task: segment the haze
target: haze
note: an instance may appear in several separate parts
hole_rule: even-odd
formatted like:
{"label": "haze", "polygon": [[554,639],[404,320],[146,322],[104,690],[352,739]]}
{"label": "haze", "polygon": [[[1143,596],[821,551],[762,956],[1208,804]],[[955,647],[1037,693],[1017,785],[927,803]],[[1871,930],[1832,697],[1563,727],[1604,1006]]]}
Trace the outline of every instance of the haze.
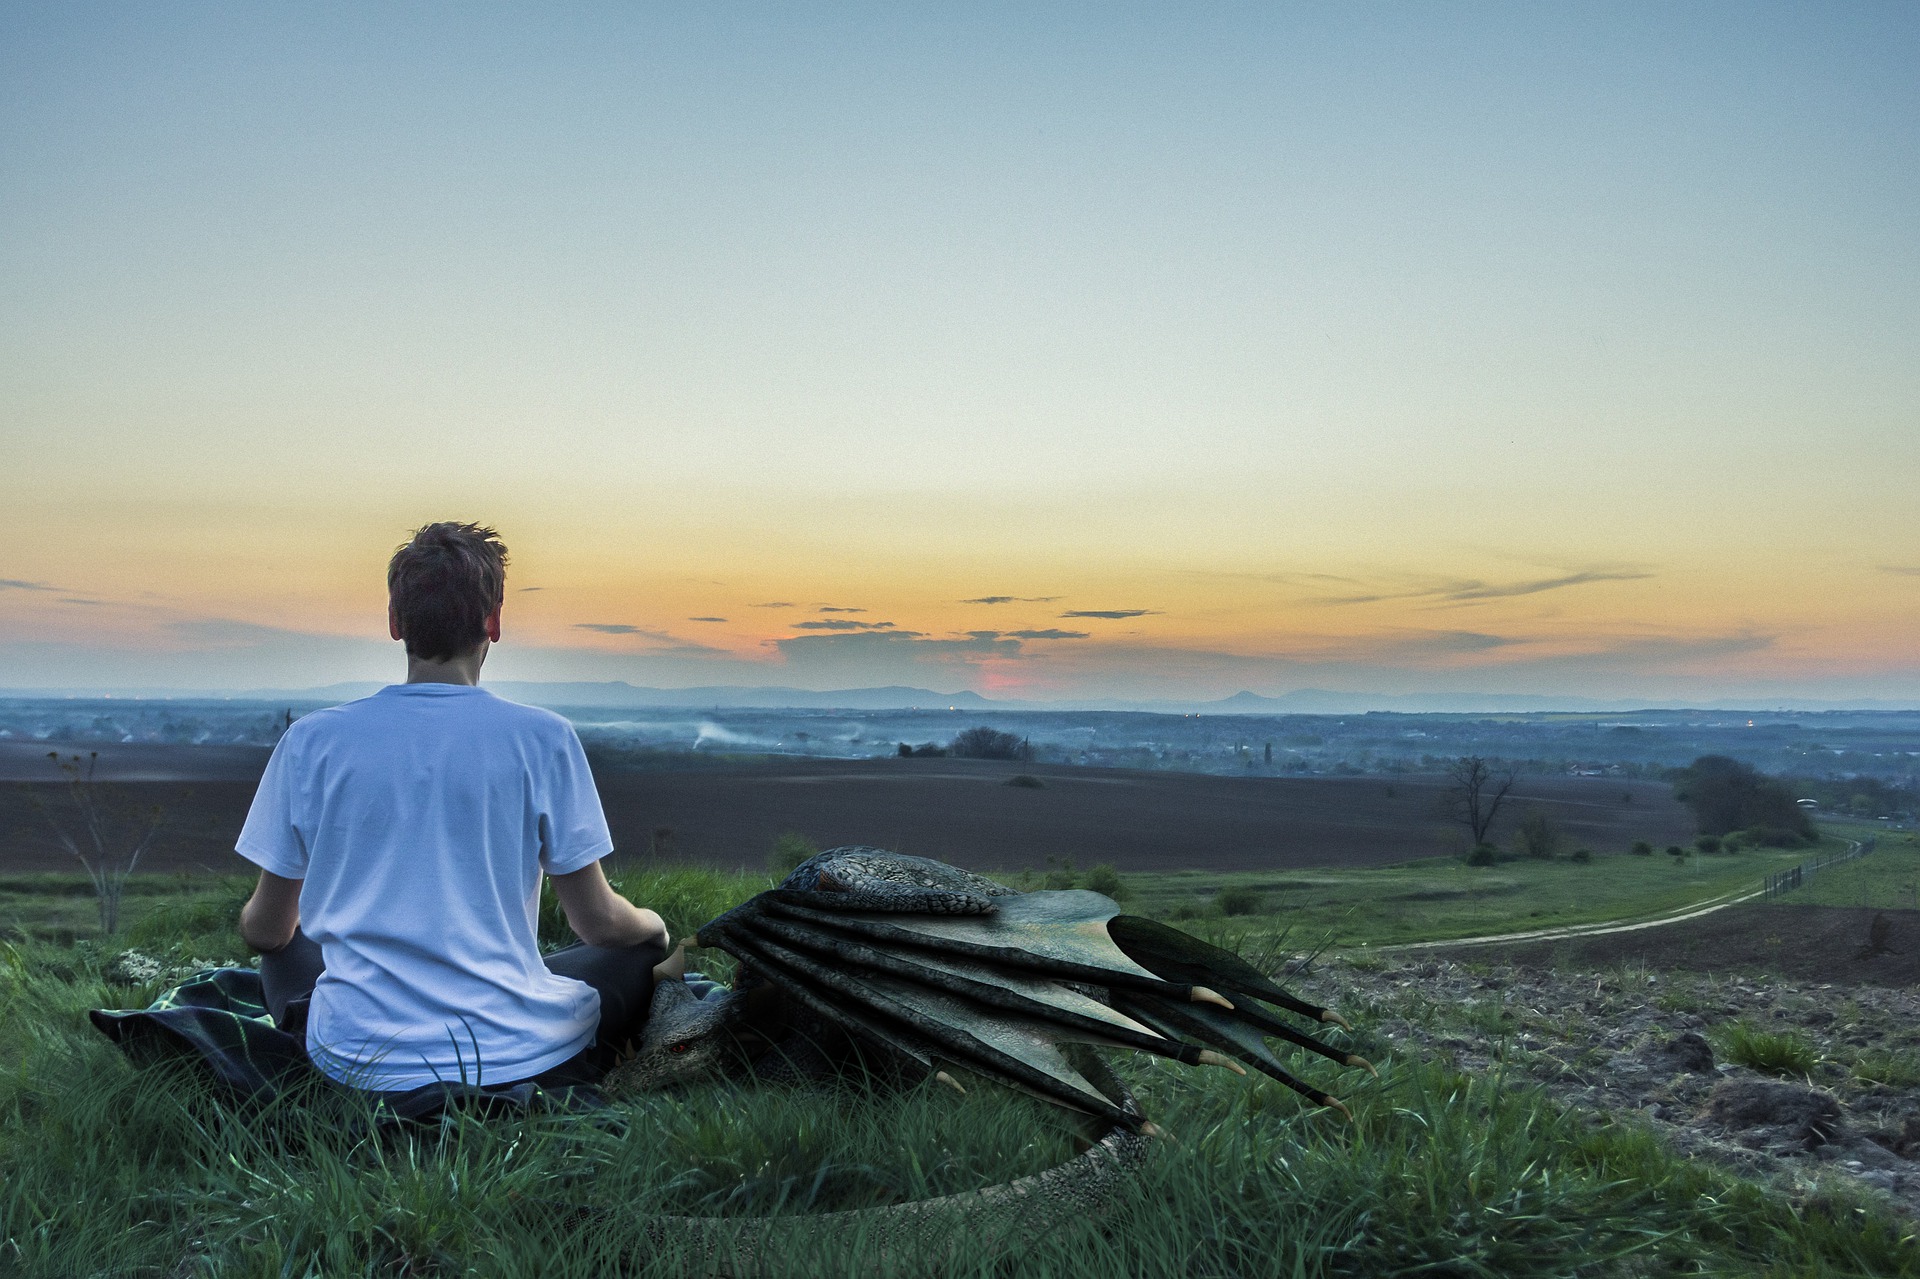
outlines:
{"label": "haze", "polygon": [[1031,699],[1194,697],[1303,688],[1647,699],[1920,699],[1913,625],[1920,598],[1920,190],[1920,12],[1908,4],[1509,6],[872,6],[266,7],[10,5],[0,17],[0,444],[0,688],[301,687],[398,673],[384,630],[383,561],[413,525],[445,517],[496,523],[514,552],[499,678],[834,688],[897,683]]}

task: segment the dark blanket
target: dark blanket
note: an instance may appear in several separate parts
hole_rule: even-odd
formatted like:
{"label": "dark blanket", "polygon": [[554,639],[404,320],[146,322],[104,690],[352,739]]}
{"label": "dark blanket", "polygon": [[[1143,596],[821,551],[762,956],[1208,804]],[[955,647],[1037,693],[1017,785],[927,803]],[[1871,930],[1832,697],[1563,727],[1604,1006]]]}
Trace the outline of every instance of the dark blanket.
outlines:
{"label": "dark blanket", "polygon": [[[200,1066],[226,1100],[244,1107],[263,1105],[300,1088],[344,1094],[354,1091],[330,1081],[309,1062],[302,1036],[279,1028],[268,1011],[257,971],[245,968],[206,969],[163,993],[145,1010],[91,1010],[92,1025],[121,1047],[136,1064],[171,1061]],[[433,1084],[406,1092],[363,1094],[376,1100],[375,1121],[382,1123],[426,1121],[454,1107],[471,1114],[522,1113],[538,1109],[596,1109],[606,1104],[598,1090],[579,1087],[549,1090],[525,1081],[517,1084],[485,1087],[454,1083]]]}

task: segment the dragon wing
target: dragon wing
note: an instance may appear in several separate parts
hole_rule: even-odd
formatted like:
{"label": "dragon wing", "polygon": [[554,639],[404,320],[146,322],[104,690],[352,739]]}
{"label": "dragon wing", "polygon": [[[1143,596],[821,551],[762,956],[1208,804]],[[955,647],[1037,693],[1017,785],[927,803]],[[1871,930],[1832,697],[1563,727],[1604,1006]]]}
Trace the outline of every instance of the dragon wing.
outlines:
{"label": "dragon wing", "polygon": [[1155,921],[1123,915],[1111,898],[1085,890],[1021,893],[940,863],[862,848],[831,851],[812,859],[779,887],[759,895],[700,928],[695,942],[728,951],[761,980],[922,1076],[949,1062],[1072,1108],[1138,1129],[1145,1121],[1091,1084],[1073,1064],[1068,1045],[1136,1049],[1192,1064],[1220,1065],[1244,1074],[1240,1061],[1274,1077],[1317,1103],[1342,1108],[1336,1099],[1288,1074],[1265,1042],[1273,1036],[1351,1066],[1367,1063],[1290,1027],[1275,1010],[1336,1022],[1336,1015],[1296,999],[1239,957]]}

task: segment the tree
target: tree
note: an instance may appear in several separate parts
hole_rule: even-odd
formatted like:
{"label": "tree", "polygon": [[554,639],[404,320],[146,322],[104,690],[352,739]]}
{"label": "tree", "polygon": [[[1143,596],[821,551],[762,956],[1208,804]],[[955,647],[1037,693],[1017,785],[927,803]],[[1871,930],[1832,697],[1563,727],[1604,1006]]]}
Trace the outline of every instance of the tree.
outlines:
{"label": "tree", "polygon": [[1459,757],[1448,766],[1446,772],[1451,784],[1447,794],[1448,810],[1451,818],[1468,827],[1475,847],[1487,842],[1487,835],[1517,779],[1517,771],[1512,768],[1496,768],[1480,756]]}
{"label": "tree", "polygon": [[1813,837],[1813,826],[1805,810],[1798,804],[1794,792],[1778,779],[1762,774],[1749,765],[1726,756],[1710,755],[1697,758],[1689,767],[1674,774],[1675,796],[1693,808],[1701,835],[1722,837],[1734,831],[1754,829],[1785,837],[1777,841],[1786,843]]}
{"label": "tree", "polygon": [[109,936],[118,931],[120,907],[126,883],[159,828],[164,812],[158,805],[141,810],[125,802],[110,782],[97,778],[98,751],[90,752],[84,761],[78,754],[63,759],[56,750],[47,754],[65,777],[70,811],[61,817],[42,804],[41,810],[60,845],[83,866],[96,893],[101,931]]}
{"label": "tree", "polygon": [[948,750],[951,755],[958,758],[1009,760],[1023,760],[1031,757],[1030,749],[1023,739],[1015,735],[983,726],[966,729],[958,734],[949,745]]}

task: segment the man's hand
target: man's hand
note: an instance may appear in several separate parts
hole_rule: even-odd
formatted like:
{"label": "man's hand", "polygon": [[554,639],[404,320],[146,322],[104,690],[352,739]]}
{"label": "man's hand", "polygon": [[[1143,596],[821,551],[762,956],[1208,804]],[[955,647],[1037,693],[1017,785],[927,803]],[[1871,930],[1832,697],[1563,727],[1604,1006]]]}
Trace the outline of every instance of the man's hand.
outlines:
{"label": "man's hand", "polygon": [[653,942],[668,945],[668,931],[661,917],[652,911],[634,906],[611,888],[598,861],[577,871],[550,877],[556,895],[569,924],[582,941],[597,947],[618,948]]}
{"label": "man's hand", "polygon": [[300,922],[299,901],[303,880],[285,878],[263,870],[253,894],[242,908],[240,915],[240,932],[243,940],[262,954],[280,950],[290,942]]}

